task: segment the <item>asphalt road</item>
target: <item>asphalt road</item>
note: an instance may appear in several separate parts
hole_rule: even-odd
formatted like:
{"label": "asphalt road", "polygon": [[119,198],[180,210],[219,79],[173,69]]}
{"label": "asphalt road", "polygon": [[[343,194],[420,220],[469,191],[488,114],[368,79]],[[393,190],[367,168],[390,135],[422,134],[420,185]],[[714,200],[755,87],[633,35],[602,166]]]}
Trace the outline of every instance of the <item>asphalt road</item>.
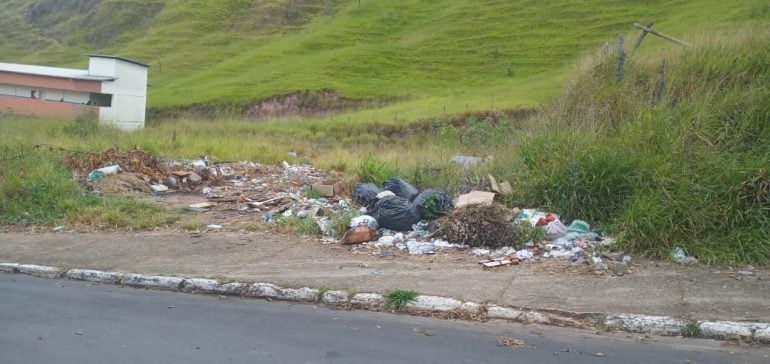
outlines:
{"label": "asphalt road", "polygon": [[[476,323],[357,311],[342,311],[302,304],[184,294],[93,284],[75,281],[42,279],[21,275],[0,274],[0,363],[376,363],[651,363],[769,363],[768,348],[740,346],[716,341],[663,338],[640,341],[638,335],[616,334],[595,335],[589,331],[498,322]],[[515,348],[499,345],[500,336],[523,340],[528,346]]]}

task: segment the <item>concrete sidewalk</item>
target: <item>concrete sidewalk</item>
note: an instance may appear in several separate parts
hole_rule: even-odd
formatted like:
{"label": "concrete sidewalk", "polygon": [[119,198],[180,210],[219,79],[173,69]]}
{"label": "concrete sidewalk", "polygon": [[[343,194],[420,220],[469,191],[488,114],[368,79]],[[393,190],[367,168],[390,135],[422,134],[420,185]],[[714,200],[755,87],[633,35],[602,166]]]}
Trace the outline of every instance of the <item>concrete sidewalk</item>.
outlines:
{"label": "concrete sidewalk", "polygon": [[52,234],[0,233],[0,261],[137,273],[245,281],[271,282],[282,286],[345,289],[360,292],[383,292],[392,288],[413,289],[423,294],[454,297],[463,300],[512,306],[580,312],[668,315],[683,319],[770,322],[770,271],[753,269],[753,275],[741,275],[723,268],[685,267],[666,263],[638,262],[627,277],[596,276],[585,266],[573,266],[567,262],[545,259],[510,267],[482,270],[470,252],[441,253],[431,256],[412,256],[397,254],[391,259],[384,259],[370,250],[350,251],[346,246],[321,244],[317,241],[257,233],[211,233],[198,237],[178,232],[146,232],[140,233]]}

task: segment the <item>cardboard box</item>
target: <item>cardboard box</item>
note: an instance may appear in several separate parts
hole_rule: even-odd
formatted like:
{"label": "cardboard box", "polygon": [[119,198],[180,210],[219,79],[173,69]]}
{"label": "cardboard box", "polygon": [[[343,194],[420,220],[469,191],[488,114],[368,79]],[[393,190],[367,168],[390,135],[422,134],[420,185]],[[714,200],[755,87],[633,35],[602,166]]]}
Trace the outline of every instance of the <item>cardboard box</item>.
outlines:
{"label": "cardboard box", "polygon": [[341,192],[342,186],[342,181],[339,179],[332,179],[330,180],[324,180],[320,182],[311,185],[311,190],[316,190],[320,192],[323,196],[328,197],[332,197],[336,195]]}

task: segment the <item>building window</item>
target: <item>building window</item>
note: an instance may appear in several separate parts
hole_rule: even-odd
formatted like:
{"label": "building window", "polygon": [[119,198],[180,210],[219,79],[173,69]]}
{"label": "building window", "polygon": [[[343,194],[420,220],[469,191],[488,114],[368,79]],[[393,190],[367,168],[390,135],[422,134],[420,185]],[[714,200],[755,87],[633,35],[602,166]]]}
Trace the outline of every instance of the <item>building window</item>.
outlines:
{"label": "building window", "polygon": [[86,103],[89,105],[93,105],[103,107],[111,107],[112,98],[112,94],[90,93],[88,102]]}

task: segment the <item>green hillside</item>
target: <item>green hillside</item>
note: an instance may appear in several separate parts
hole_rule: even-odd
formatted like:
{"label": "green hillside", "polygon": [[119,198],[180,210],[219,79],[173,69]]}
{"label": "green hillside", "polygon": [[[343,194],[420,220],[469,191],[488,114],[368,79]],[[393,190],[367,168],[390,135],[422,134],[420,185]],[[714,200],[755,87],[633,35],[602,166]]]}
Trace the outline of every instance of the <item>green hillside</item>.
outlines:
{"label": "green hillside", "polygon": [[[291,91],[333,89],[345,97],[361,99],[395,98],[409,101],[405,109],[437,111],[445,104],[451,111],[534,105],[560,89],[566,73],[582,53],[598,50],[604,43],[631,31],[631,23],[655,20],[657,28],[675,35],[690,36],[744,22],[768,20],[768,1],[758,0],[728,2],[712,0],[690,1],[581,1],[489,0],[478,1],[450,0],[403,1],[391,0],[216,0],[4,0],[0,6],[0,61],[34,63],[61,66],[84,66],[83,54],[93,52],[117,54],[151,64],[149,107],[163,108],[200,103],[228,104],[248,102]],[[649,41],[649,48],[663,43],[658,39]]]}

